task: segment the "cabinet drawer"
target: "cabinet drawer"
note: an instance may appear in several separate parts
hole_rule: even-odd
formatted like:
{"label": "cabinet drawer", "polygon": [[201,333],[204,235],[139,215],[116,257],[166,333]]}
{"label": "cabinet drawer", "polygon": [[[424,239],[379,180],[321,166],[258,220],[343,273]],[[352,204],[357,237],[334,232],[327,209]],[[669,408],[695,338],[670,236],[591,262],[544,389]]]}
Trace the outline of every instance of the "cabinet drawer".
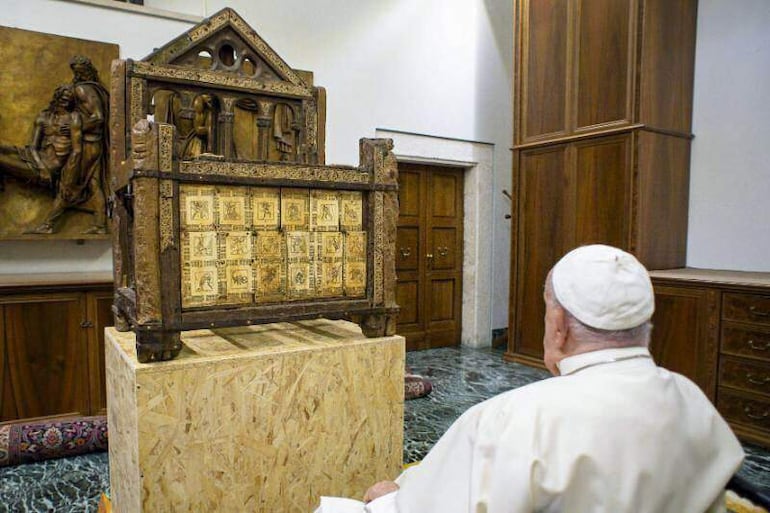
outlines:
{"label": "cabinet drawer", "polygon": [[756,323],[761,323],[770,326],[770,296],[765,296],[750,294],[724,293],[722,317],[727,320],[733,320]]}
{"label": "cabinet drawer", "polygon": [[770,431],[770,399],[764,398],[757,396],[736,392],[720,387],[718,393],[718,397],[717,408],[729,423],[735,423],[766,431]]}
{"label": "cabinet drawer", "polygon": [[763,363],[750,360],[726,357],[723,356],[720,363],[719,382],[720,386],[728,386],[734,388],[738,388],[766,395],[770,400],[770,363]]}
{"label": "cabinet drawer", "polygon": [[726,323],[722,327],[721,348],[722,352],[728,353],[736,355],[762,359],[770,361],[770,331],[765,330],[760,328],[756,329],[747,328]]}

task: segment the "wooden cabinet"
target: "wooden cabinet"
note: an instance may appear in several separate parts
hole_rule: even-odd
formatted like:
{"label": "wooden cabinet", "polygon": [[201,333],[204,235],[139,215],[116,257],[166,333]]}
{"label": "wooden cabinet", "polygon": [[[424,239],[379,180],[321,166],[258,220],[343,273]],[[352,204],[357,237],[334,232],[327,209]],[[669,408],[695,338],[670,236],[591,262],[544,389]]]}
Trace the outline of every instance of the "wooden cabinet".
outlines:
{"label": "wooden cabinet", "polygon": [[0,276],[0,422],[40,417],[103,414],[106,410],[106,397],[104,389],[104,327],[112,325],[112,290],[111,275],[55,274],[57,275]]}
{"label": "wooden cabinet", "polygon": [[656,294],[656,309],[651,349],[658,364],[686,375],[696,381],[716,405],[738,436],[752,442],[770,446],[770,273],[751,273],[689,269],[651,272]]}
{"label": "wooden cabinet", "polygon": [[582,244],[605,243],[633,252],[650,270],[685,266],[688,204],[691,115],[696,13],[695,0],[518,0],[516,5],[514,105],[514,131],[511,278],[508,359],[541,366],[544,307],[541,294],[547,272],[564,253]]}

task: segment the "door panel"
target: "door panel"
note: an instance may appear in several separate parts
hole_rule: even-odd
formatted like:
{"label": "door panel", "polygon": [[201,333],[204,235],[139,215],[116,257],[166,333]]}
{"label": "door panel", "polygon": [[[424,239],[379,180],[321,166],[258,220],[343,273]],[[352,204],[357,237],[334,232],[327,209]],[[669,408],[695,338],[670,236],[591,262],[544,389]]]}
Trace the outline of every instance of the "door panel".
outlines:
{"label": "door panel", "polygon": [[454,317],[453,307],[455,303],[451,300],[454,296],[454,279],[448,279],[443,280],[439,279],[434,279],[431,284],[432,289],[431,300],[431,322],[442,321],[452,321]]}
{"label": "door panel", "polygon": [[418,280],[406,281],[399,279],[396,288],[396,293],[397,303],[400,307],[399,320],[399,328],[415,330],[419,329],[420,315],[419,303],[417,299],[419,296],[419,284]]}
{"label": "door panel", "polygon": [[418,271],[419,263],[419,227],[409,227],[405,226],[398,229],[397,234],[397,252],[396,254],[398,270],[403,271],[409,270],[412,271]]}
{"label": "door panel", "polygon": [[397,298],[401,311],[397,332],[406,337],[409,350],[460,344],[461,328],[463,188],[463,171],[455,168],[400,163],[399,168],[399,196],[401,200],[397,239]]}
{"label": "door panel", "polygon": [[599,243],[606,244],[628,250],[628,219],[630,218],[631,166],[630,148],[631,135],[627,134],[622,136],[603,138],[576,143],[576,156],[577,220],[576,245]]}
{"label": "door panel", "polygon": [[5,345],[7,364],[3,386],[4,390],[10,390],[10,397],[3,397],[12,400],[12,404],[2,404],[2,420],[58,415],[86,415],[90,413],[87,360],[83,356],[87,349],[80,322],[84,320],[85,302],[83,293],[67,294],[61,293],[36,297],[24,296],[23,302],[8,302],[4,305]]}
{"label": "door panel", "polygon": [[458,183],[457,177],[453,174],[442,174],[437,173],[430,175],[432,183],[430,190],[432,213],[433,217],[455,217],[459,209],[456,200]]}
{"label": "door panel", "polygon": [[574,247],[574,223],[575,201],[571,175],[568,169],[568,147],[564,144],[543,149],[522,151],[519,155],[519,176],[521,196],[519,207],[519,234],[516,307],[518,319],[525,319],[532,322],[517,322],[517,332],[515,336],[516,352],[540,360],[543,355],[542,343],[544,331],[543,322],[545,311],[543,300],[543,286],[548,272],[563,254]]}
{"label": "door panel", "polygon": [[578,39],[576,43],[578,56],[577,75],[577,131],[599,125],[631,122],[632,73],[633,68],[630,64],[634,43],[632,39],[634,19],[632,13],[637,12],[633,7],[636,2],[609,0],[580,0],[579,4]]}
{"label": "door panel", "polygon": [[453,228],[434,228],[432,232],[433,236],[433,246],[434,250],[433,257],[433,270],[453,270],[457,267],[456,254],[457,229]]}
{"label": "door panel", "polygon": [[420,177],[419,173],[413,170],[404,170],[400,165],[399,170],[399,212],[401,217],[415,217],[419,216],[420,206]]}
{"label": "door panel", "polygon": [[89,368],[91,413],[95,415],[106,415],[106,399],[105,352],[104,331],[106,327],[114,325],[114,318],[112,312],[112,306],[114,297],[112,292],[96,292],[88,294],[88,321],[91,326],[88,339],[89,347]]}
{"label": "door panel", "polygon": [[522,106],[520,115],[521,121],[515,132],[519,142],[526,142],[566,133],[568,129],[566,112],[567,98],[568,44],[569,0],[526,0],[522,12],[527,14],[522,21],[524,46],[521,50],[521,97],[528,99]]}

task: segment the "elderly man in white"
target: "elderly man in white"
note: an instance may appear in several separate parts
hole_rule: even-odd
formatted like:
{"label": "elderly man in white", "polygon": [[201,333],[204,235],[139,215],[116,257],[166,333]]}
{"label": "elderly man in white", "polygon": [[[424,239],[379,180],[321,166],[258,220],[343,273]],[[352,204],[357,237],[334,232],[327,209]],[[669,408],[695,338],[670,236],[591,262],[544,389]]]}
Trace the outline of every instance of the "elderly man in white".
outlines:
{"label": "elderly man in white", "polygon": [[406,471],[394,482],[379,482],[367,491],[365,506],[340,499],[323,497],[319,512],[480,513],[557,512],[588,513],[692,513],[724,511],[724,486],[743,461],[743,450],[730,429],[698,387],[685,377],[656,366],[647,348],[655,297],[647,271],[631,254],[609,246],[593,245],[577,248],[563,257],[549,273],[545,286],[545,364],[555,377],[504,393],[468,410],[444,434],[420,465]]}

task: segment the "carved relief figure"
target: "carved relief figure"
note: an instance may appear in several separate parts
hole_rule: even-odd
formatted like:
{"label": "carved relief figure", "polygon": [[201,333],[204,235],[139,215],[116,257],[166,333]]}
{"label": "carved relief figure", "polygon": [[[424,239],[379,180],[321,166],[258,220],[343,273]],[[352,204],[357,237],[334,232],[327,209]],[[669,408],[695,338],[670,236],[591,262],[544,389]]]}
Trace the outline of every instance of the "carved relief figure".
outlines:
{"label": "carved relief figure", "polygon": [[213,98],[210,94],[202,94],[195,97],[193,101],[193,125],[183,144],[182,153],[182,158],[193,158],[205,153],[214,153],[214,116],[215,108]]}
{"label": "carved relief figure", "polygon": [[209,218],[208,207],[208,203],[201,201],[196,201],[194,200],[190,202],[191,212],[191,220],[206,220]]}
{"label": "carved relief figure", "polygon": [[40,113],[36,119],[31,143],[27,146],[18,148],[0,144],[0,166],[5,172],[21,178],[32,178],[37,184],[52,188],[56,192],[53,205],[41,224],[25,233],[48,234],[55,233],[56,223],[68,209],[81,208],[82,204],[92,199],[93,225],[82,233],[89,234],[106,234],[106,203],[105,176],[107,169],[107,159],[105,120],[108,104],[108,93],[99,82],[96,70],[87,57],[75,56],[70,63],[74,76],[73,85],[59,86],[55,91],[49,107]]}
{"label": "carved relief figure", "polygon": [[232,284],[238,287],[242,287],[248,284],[248,272],[241,270],[237,270],[232,273]]}
{"label": "carved relief figure", "polygon": [[275,105],[273,123],[273,137],[275,141],[276,147],[281,156],[281,161],[293,161],[296,153],[297,133],[299,129],[299,125],[295,119],[294,111],[290,105],[282,103]]}
{"label": "carved relief figure", "polygon": [[64,169],[70,173],[63,172],[57,200],[41,228],[53,230],[53,224],[67,209],[77,206],[91,199],[94,209],[93,225],[83,233],[99,234],[106,233],[106,202],[107,196],[106,187],[108,164],[108,130],[109,94],[99,79],[98,72],[89,59],[83,56],[74,56],[70,62],[70,67],[73,72],[73,82],[76,101],[75,105],[82,119],[82,154],[79,169]]}
{"label": "carved relief figure", "polygon": [[60,85],[55,91],[48,107],[41,112],[36,119],[32,137],[29,145],[22,147],[0,144],[0,168],[4,172],[22,179],[33,181],[40,185],[55,188],[63,167],[73,152],[73,137],[77,139],[75,159],[79,158],[81,133],[81,123],[79,114],[75,110],[73,89],[71,85]]}

